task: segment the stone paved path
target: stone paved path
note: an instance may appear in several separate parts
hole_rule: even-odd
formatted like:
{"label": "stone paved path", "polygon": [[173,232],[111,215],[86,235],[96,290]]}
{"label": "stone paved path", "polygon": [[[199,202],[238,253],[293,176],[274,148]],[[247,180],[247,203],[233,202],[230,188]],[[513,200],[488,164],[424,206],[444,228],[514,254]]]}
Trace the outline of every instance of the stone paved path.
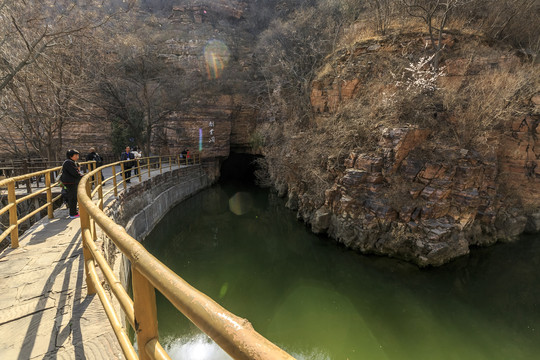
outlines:
{"label": "stone paved path", "polygon": [[[79,219],[69,219],[67,209],[63,207],[56,210],[53,219],[42,219],[20,237],[20,247],[16,249],[9,248],[0,253],[0,360],[57,359],[124,359],[119,345],[97,295],[88,296],[85,281]],[[131,179],[135,184],[138,179]]]}
{"label": "stone paved path", "polygon": [[17,249],[6,249],[0,256],[0,355],[0,359],[122,359],[121,350],[97,295],[87,296],[81,243],[79,219],[69,219],[66,209],[56,210],[54,219],[44,219],[24,234]]}

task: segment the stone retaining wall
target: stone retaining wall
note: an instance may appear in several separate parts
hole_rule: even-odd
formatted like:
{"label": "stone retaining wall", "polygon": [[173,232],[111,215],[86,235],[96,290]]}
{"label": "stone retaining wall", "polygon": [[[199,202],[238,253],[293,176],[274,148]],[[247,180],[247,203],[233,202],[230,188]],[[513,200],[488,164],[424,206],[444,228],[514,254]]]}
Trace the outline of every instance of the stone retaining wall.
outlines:
{"label": "stone retaining wall", "polygon": [[[169,171],[138,184],[133,184],[104,210],[107,215],[114,219],[116,223],[125,227],[128,234],[139,241],[143,240],[167,213],[172,208],[196,193],[210,186],[217,180],[219,173],[219,164],[216,162],[182,168]],[[107,236],[103,235],[103,249],[108,262],[116,275],[127,290],[129,286],[130,270],[130,262],[116,247]],[[118,303],[113,299],[117,313],[124,315]],[[124,317],[123,322],[127,324]]]}
{"label": "stone retaining wall", "polygon": [[116,222],[124,226],[129,234],[137,240],[142,241],[162,218],[167,214],[169,210],[182,201],[203,189],[211,185],[211,182],[201,165],[178,169],[152,178],[129,189],[128,192],[121,195],[118,201],[119,207],[115,217]]}

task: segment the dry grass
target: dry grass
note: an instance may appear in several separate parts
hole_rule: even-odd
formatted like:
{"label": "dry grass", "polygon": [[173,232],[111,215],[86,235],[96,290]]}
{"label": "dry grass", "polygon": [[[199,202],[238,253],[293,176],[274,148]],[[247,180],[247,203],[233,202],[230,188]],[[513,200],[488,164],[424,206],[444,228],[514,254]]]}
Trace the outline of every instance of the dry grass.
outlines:
{"label": "dry grass", "polygon": [[421,34],[426,32],[426,26],[420,19],[402,16],[391,18],[384,36],[379,33],[372,21],[372,16],[366,16],[366,18],[361,19],[353,24],[348,28],[344,30],[343,36],[339,40],[338,46],[346,48],[352,44],[373,40],[382,40],[386,38],[390,35],[399,35],[405,33],[417,33]]}
{"label": "dry grass", "polygon": [[527,65],[519,65],[514,67],[509,66],[491,70],[479,75],[472,77],[457,91],[442,91],[444,106],[449,115],[449,123],[453,130],[455,140],[461,147],[478,149],[488,144],[488,140],[492,131],[500,128],[515,118],[528,114],[531,110],[527,105],[528,100],[540,89],[540,72],[538,67]]}
{"label": "dry grass", "polygon": [[[459,147],[484,152],[496,144],[488,141],[492,132],[521,114],[530,112],[528,101],[540,87],[540,73],[538,67],[519,64],[516,58],[498,48],[492,48],[481,38],[473,36],[474,30],[466,18],[454,18],[447,28],[458,29],[464,36],[457,34],[454,46],[444,50],[443,59],[470,59],[475,68],[465,68],[449,82],[440,82],[440,88],[429,91],[411,91],[395,85],[407,66],[429,53],[421,40],[426,34],[425,24],[418,19],[398,15],[390,22],[386,37],[381,37],[369,22],[360,21],[350,26],[340,40],[340,47],[335,54],[327,57],[325,64],[317,74],[317,80],[322,82],[325,88],[330,89],[339,81],[359,79],[361,85],[353,99],[346,100],[330,112],[315,116],[307,126],[298,126],[294,120],[301,116],[290,113],[290,99],[281,99],[279,112],[291,114],[289,118],[260,127],[261,137],[265,139],[264,152],[267,166],[265,172],[274,184],[279,181],[288,183],[297,192],[305,195],[316,207],[322,205],[325,193],[344,169],[344,161],[352,151],[358,153],[376,151],[382,128],[410,124],[433,130],[427,149],[422,156],[423,160],[446,161],[447,153],[438,150]],[[374,40],[381,41],[384,50],[377,52],[358,51],[358,44]],[[406,187],[389,193],[398,203],[402,200],[396,194],[407,194]],[[501,61],[505,55],[513,61]]]}
{"label": "dry grass", "polygon": [[[482,152],[489,150],[486,146],[491,132],[527,109],[522,100],[530,98],[539,87],[540,76],[538,69],[523,65],[518,67],[493,69],[470,78],[460,89],[441,89],[428,93],[406,91],[388,83],[376,76],[366,83],[356,99],[341,104],[335,113],[319,116],[309,127],[300,129],[291,121],[277,126],[267,125],[261,129],[261,134],[266,140],[265,152],[268,168],[267,172],[273,180],[284,179],[290,184],[316,207],[323,204],[325,191],[333,185],[336,176],[344,170],[344,161],[351,152],[367,152],[376,151],[382,127],[389,127],[413,124],[432,130],[432,142],[451,147],[457,146]],[[426,156],[431,159],[445,161],[435,148]],[[388,101],[384,101],[385,96],[389,97]]]}

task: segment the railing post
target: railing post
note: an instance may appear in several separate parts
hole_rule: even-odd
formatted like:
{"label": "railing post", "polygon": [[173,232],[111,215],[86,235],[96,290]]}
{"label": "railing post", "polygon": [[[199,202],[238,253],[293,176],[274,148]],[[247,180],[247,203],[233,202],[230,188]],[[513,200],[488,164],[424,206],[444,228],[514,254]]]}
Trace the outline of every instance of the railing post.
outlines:
{"label": "railing post", "polygon": [[148,157],[148,177],[150,180],[151,176],[151,159],[152,158]]}
{"label": "railing post", "polygon": [[123,161],[120,165],[121,165],[122,182],[123,184],[124,192],[127,188],[126,177],[124,163]]}
{"label": "railing post", "polygon": [[[31,186],[31,178],[27,178],[26,180],[25,178],[25,182],[28,194],[32,193]],[[23,160],[23,174],[27,174],[29,172],[28,169],[28,162],[25,158],[25,160]]]}
{"label": "railing post", "polygon": [[116,167],[114,164],[112,167],[111,165],[112,171],[113,182],[114,196],[116,197],[118,196],[117,185],[117,181],[116,176],[117,178],[116,171]]}
{"label": "railing post", "polygon": [[139,359],[143,360],[150,359],[145,350],[145,345],[151,340],[158,337],[157,308],[156,310],[155,290],[148,280],[140,273],[134,265],[132,265],[132,283],[135,319],[137,342],[139,350]]}
{"label": "railing post", "polygon": [[[82,173],[91,172],[93,170],[92,167],[92,163],[91,163],[84,165],[86,170]],[[91,185],[91,187],[92,189],[95,183],[95,179],[90,178],[89,181]]]}
{"label": "railing post", "polygon": [[162,174],[162,158],[163,157],[159,156],[159,166],[160,174]]}
{"label": "railing post", "polygon": [[139,178],[139,182],[142,182],[142,177],[140,165],[140,159],[135,160],[137,161],[137,173]]}
{"label": "railing post", "polygon": [[[88,165],[90,165],[89,168],[91,172],[97,168],[97,161],[96,163],[95,160],[93,162]],[[92,182],[93,187],[94,189],[97,185],[97,178],[98,177],[94,176]]]}
{"label": "railing post", "polygon": [[[92,259],[92,255],[90,251],[87,246],[87,236],[88,232],[84,230],[90,230],[90,218],[86,208],[81,202],[79,205],[79,211],[81,226],[81,230],[83,250],[84,265],[86,278],[87,290],[87,295],[96,294],[96,289],[93,283],[90,279],[88,266],[86,262]],[[85,191],[89,198],[90,196],[90,182],[87,181]]]}
{"label": "railing post", "polygon": [[11,206],[9,210],[10,226],[14,226],[11,232],[11,248],[18,248],[19,244],[18,239],[18,226],[17,209],[15,189],[15,182],[13,181],[8,184],[8,202]]}
{"label": "railing post", "polygon": [[102,174],[101,170],[97,172],[96,176],[98,183],[97,183],[99,187],[98,192],[99,197],[100,201],[99,202],[99,206],[100,210],[103,210],[104,203],[103,194],[103,188],[104,184],[103,183]]}
{"label": "railing post", "polygon": [[52,194],[51,183],[51,173],[50,171],[45,174],[45,185],[47,189],[46,194],[47,192],[47,203],[49,203],[48,207],[47,208],[48,218],[51,219],[54,217],[53,212]]}

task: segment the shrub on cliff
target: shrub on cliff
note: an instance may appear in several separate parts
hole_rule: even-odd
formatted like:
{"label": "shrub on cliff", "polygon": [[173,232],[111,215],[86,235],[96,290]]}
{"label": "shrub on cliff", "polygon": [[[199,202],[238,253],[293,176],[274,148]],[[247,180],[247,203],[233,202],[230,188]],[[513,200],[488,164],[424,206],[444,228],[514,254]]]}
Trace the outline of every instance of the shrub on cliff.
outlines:
{"label": "shrub on cliff", "polygon": [[[342,46],[326,57],[312,43],[305,46],[294,37],[302,35],[294,19],[279,25],[286,30],[265,38],[264,49],[268,49],[265,66],[268,102],[264,114],[271,114],[272,121],[259,128],[265,139],[264,146],[269,177],[276,182],[285,182],[305,200],[317,205],[324,203],[325,191],[332,184],[337,173],[344,170],[344,161],[351,152],[371,151],[376,148],[382,128],[410,124],[431,130],[431,149],[422,153],[428,158],[444,160],[444,148],[463,148],[487,153],[494,144],[490,134],[514,118],[531,110],[527,104],[538,87],[538,69],[526,62],[522,63],[505,48],[485,42],[481,35],[469,35],[481,31],[483,22],[468,16],[479,16],[473,2],[456,9],[451,26],[468,23],[467,34],[443,35],[439,40],[442,66],[453,65],[450,69],[429,69],[429,62],[419,61],[434,56],[425,35],[418,26],[397,14],[384,25],[390,36],[366,38],[366,26],[362,23],[347,27],[333,43]],[[315,91],[323,102],[314,109],[312,97]],[[305,51],[299,56],[290,50],[296,47]],[[298,69],[304,69],[303,76],[291,82],[299,73]],[[319,42],[325,32],[317,28]],[[352,93],[344,94],[346,86],[352,86]],[[368,11],[358,17],[362,19],[369,17]],[[402,80],[401,74],[414,75]],[[312,28],[322,23],[309,22]],[[411,72],[411,65],[418,67]]]}
{"label": "shrub on cliff", "polygon": [[447,122],[456,143],[463,148],[482,150],[487,145],[495,145],[492,137],[495,130],[502,131],[506,128],[510,128],[511,120],[529,115],[532,110],[528,103],[540,87],[540,72],[538,67],[527,64],[517,64],[507,64],[495,69],[489,69],[480,75],[468,77],[458,89],[443,88],[442,92],[445,109],[448,115]]}

